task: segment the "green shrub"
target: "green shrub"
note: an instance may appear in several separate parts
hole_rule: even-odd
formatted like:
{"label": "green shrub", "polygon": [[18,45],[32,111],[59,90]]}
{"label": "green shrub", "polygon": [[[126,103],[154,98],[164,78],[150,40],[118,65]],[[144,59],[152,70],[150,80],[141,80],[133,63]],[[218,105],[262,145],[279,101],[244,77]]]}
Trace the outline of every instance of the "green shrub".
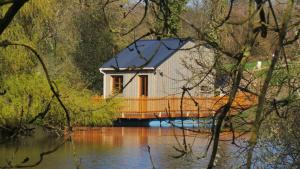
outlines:
{"label": "green shrub", "polygon": [[[44,118],[39,118],[33,123],[39,125],[49,125],[57,127],[64,127],[66,124],[66,118],[65,113],[56,98],[52,98],[52,94],[45,78],[42,73],[24,74],[17,74],[11,75],[5,80],[4,85],[7,92],[5,95],[0,97],[0,126],[11,128],[15,127],[21,123],[27,124],[41,112],[45,111],[48,104],[51,100],[50,110]],[[93,93],[89,90],[79,87],[75,88],[65,81],[59,80],[57,84],[61,98],[67,108],[70,112],[72,125],[81,126],[95,126],[110,125],[115,117],[116,112],[120,101],[117,99],[111,99],[110,101],[100,100],[96,102],[92,100]]]}

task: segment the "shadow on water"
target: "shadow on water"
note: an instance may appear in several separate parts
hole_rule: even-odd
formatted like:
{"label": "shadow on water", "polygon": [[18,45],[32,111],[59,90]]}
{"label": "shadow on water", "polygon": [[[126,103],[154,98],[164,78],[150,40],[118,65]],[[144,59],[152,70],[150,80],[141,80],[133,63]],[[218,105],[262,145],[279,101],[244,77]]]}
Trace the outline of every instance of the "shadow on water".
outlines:
{"label": "shadow on water", "polygon": [[[188,128],[198,128],[198,127],[207,129],[211,128],[212,119],[198,121],[189,119],[186,120],[183,120],[183,127]],[[171,121],[167,120],[162,121],[156,120],[152,120],[154,121],[150,121],[149,124],[150,127],[172,127],[173,125],[177,127],[182,127],[182,120],[175,120]]]}
{"label": "shadow on water", "polygon": [[[113,125],[116,127],[174,127],[172,126],[178,127],[182,127],[182,120],[178,118],[172,119],[170,121],[170,118],[167,118],[163,119],[119,119],[115,121]],[[187,118],[183,120],[183,127],[188,128],[198,128],[207,129],[211,128],[212,123],[212,119],[204,119],[196,120],[188,118]]]}

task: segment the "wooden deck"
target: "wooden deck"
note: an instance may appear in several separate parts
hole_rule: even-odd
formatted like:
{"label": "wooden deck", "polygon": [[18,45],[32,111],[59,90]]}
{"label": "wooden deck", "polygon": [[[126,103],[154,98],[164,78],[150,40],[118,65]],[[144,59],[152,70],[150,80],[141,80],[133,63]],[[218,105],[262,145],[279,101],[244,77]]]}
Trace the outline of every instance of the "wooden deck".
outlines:
{"label": "wooden deck", "polygon": [[[218,96],[209,98],[201,97],[193,98],[187,97],[183,98],[183,102],[181,103],[181,97],[148,98],[123,98],[119,111],[120,114],[118,118],[131,119],[144,119],[167,118],[172,118],[181,117],[181,105],[182,106],[183,117],[205,117],[212,116],[218,108],[225,104],[228,98],[227,96]],[[241,93],[239,93],[234,101],[231,113],[235,113],[239,110],[248,108],[252,106],[256,103],[256,97],[252,95]],[[195,100],[199,105],[198,107],[195,103]]]}

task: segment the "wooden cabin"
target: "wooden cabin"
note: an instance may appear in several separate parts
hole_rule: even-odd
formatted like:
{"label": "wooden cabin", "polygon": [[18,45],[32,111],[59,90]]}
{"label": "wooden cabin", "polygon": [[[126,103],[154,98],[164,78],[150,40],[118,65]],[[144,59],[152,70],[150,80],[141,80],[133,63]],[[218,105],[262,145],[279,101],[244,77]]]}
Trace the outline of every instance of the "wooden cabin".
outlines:
{"label": "wooden cabin", "polygon": [[[154,118],[178,117],[182,116],[182,109],[185,117],[204,117],[213,115],[216,110],[227,101],[227,97],[215,96],[216,76],[216,72],[212,68],[214,64],[214,53],[212,49],[204,46],[196,46],[191,40],[187,39],[169,38],[171,39],[151,40],[139,40],[129,45],[100,67],[100,71],[103,75],[103,99],[113,96],[122,97],[124,103],[120,110],[121,115],[119,118],[149,119]],[[246,107],[252,104],[253,98],[245,95],[238,96],[236,105]],[[192,99],[187,92],[181,101],[182,90],[182,86],[194,88],[188,92],[194,97]]]}
{"label": "wooden cabin", "polygon": [[182,91],[181,89],[183,86],[190,87],[194,85],[202,77],[207,76],[200,85],[190,92],[194,96],[214,96],[214,80],[213,72],[199,77],[199,69],[203,69],[203,73],[206,68],[202,68],[199,63],[202,63],[208,69],[214,64],[214,56],[213,51],[203,46],[196,48],[193,42],[187,39],[170,38],[172,39],[152,40],[139,40],[131,44],[122,50],[115,56],[100,67],[100,71],[103,75],[103,96],[106,98],[117,94],[122,97],[127,98],[134,98],[147,97],[151,98],[156,97],[161,97],[180,96]]}

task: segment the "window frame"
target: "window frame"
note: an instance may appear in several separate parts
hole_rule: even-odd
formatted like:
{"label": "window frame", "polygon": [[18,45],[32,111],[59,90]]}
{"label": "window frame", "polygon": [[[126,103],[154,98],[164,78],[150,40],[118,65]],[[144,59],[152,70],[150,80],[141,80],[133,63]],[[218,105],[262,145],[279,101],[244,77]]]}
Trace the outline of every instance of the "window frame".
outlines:
{"label": "window frame", "polygon": [[[114,94],[122,94],[123,92],[123,84],[124,80],[123,75],[111,75],[112,81],[112,86],[111,90],[112,88],[111,93]],[[115,85],[118,84],[117,86]]]}

